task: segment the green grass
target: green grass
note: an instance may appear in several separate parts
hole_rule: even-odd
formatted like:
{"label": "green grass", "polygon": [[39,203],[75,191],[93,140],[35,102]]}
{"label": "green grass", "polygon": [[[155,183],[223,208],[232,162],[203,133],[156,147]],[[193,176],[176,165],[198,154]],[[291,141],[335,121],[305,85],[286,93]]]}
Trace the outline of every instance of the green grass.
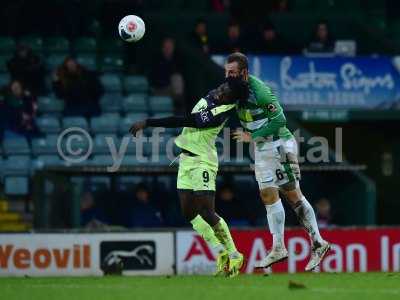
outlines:
{"label": "green grass", "polygon": [[[299,299],[303,300],[312,299],[324,300],[329,299],[360,299],[364,300],[375,299],[400,299],[400,273],[355,273],[353,274],[299,274],[289,275],[285,274],[265,276],[259,275],[245,275],[232,279],[203,276],[141,277],[105,277],[65,278],[0,278],[0,299],[8,300],[19,299],[41,300],[52,299],[66,299],[70,300],[81,299],[99,300],[106,299],[116,300],[121,299],[136,299],[140,300],[155,299],[159,300],[178,299],[196,299],[207,300],[219,299],[223,300],[266,299]],[[304,285],[304,288],[289,288],[289,281],[293,281]]]}

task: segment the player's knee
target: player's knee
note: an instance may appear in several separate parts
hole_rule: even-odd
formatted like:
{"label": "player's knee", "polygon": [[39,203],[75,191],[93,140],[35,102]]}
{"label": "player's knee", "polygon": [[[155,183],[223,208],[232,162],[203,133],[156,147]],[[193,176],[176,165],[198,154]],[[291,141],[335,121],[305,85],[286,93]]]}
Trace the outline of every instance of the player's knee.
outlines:
{"label": "player's knee", "polygon": [[297,189],[289,190],[282,190],[282,192],[285,198],[289,203],[292,206],[296,205],[302,198],[302,194],[300,189],[296,188]]}
{"label": "player's knee", "polygon": [[278,189],[274,188],[266,188],[261,190],[260,191],[260,195],[262,200],[265,205],[269,205],[273,204],[279,200],[279,194]]}

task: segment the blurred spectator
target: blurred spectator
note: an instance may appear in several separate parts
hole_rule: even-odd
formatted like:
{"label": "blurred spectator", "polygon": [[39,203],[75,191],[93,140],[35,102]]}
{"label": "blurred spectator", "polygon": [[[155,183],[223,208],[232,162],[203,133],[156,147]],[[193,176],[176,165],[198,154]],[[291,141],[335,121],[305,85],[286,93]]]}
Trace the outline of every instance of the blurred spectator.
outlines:
{"label": "blurred spectator", "polygon": [[324,228],[330,226],[328,225],[332,225],[331,220],[332,222],[331,206],[329,200],[325,198],[320,198],[315,204],[318,225],[320,228]]}
{"label": "blurred spectator", "polygon": [[45,79],[45,69],[43,64],[40,58],[27,46],[23,45],[19,45],[16,50],[13,56],[7,63],[7,67],[10,73],[13,80],[18,80],[28,89],[35,95],[42,94],[45,90],[44,77]]}
{"label": "blurred spectator", "polygon": [[162,225],[161,218],[161,214],[158,209],[155,208],[151,202],[150,193],[146,185],[142,184],[138,184],[135,191],[135,203],[133,209],[133,213],[130,224],[129,223],[130,227],[161,227]]}
{"label": "blurred spectator", "polygon": [[277,32],[273,24],[269,23],[264,26],[263,29],[260,42],[258,44],[258,51],[262,53],[273,54],[278,54],[287,52],[288,48],[285,42],[282,38]]}
{"label": "blurred spectator", "polygon": [[273,5],[272,11],[277,12],[288,12],[289,10],[289,4],[288,0],[276,0],[274,4]]}
{"label": "blurred spectator", "polygon": [[201,49],[204,54],[208,54],[210,50],[209,43],[209,39],[207,29],[207,25],[205,21],[206,20],[200,19],[196,22],[192,35],[192,39],[193,43],[197,48]]}
{"label": "blurred spectator", "polygon": [[399,20],[400,18],[400,2],[397,0],[387,0],[385,1],[386,7],[386,16],[389,22],[395,22]]}
{"label": "blurred spectator", "polygon": [[248,225],[247,217],[244,209],[235,196],[234,192],[231,186],[226,184],[219,188],[216,199],[216,210],[230,225],[234,225],[238,226],[243,225]]}
{"label": "blurred spectator", "polygon": [[3,89],[2,93],[3,105],[2,109],[5,114],[1,117],[5,118],[5,136],[18,134],[23,135],[29,138],[36,135],[38,132],[35,121],[37,106],[36,99],[29,90],[24,89],[22,83],[17,80],[13,80],[10,85]]}
{"label": "blurred spectator", "polygon": [[211,0],[211,7],[214,12],[224,12],[225,10],[226,9],[230,7],[231,1],[229,0]]}
{"label": "blurred spectator", "polygon": [[150,79],[156,95],[167,95],[172,97],[174,101],[175,109],[180,111],[184,111],[184,101],[183,103],[185,85],[182,73],[182,64],[177,53],[176,52],[174,39],[168,37],[163,40],[161,50],[159,57],[155,59],[151,70]]}
{"label": "blurred spectator", "polygon": [[316,53],[321,52],[332,52],[334,48],[334,42],[335,42],[332,36],[328,25],[326,21],[322,21],[317,24],[317,25],[312,39],[307,48],[307,51]]}
{"label": "blurred spectator", "polygon": [[227,33],[227,39],[224,44],[221,48],[221,52],[226,53],[241,52],[245,52],[243,39],[240,24],[236,22],[232,21],[228,26]]}
{"label": "blurred spectator", "polygon": [[106,225],[104,213],[96,206],[94,198],[91,192],[87,191],[82,195],[80,209],[81,222],[81,226],[88,228],[102,228]]}
{"label": "blurred spectator", "polygon": [[53,88],[56,95],[65,101],[65,115],[82,115],[88,117],[99,114],[100,110],[99,105],[99,100],[104,91],[96,72],[88,70],[84,67],[76,62],[76,60],[70,57],[67,57],[61,66],[60,65],[54,74],[53,83]]}

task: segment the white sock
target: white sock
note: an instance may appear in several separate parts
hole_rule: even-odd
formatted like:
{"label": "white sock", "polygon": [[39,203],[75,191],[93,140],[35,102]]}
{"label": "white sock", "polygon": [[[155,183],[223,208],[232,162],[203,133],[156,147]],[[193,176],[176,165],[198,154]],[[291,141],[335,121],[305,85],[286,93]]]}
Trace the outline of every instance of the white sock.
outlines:
{"label": "white sock", "polygon": [[272,248],[278,250],[285,248],[284,241],[284,232],[285,216],[285,212],[280,198],[277,202],[271,205],[265,205],[267,212],[267,218],[270,231],[273,237],[273,244]]}
{"label": "white sock", "polygon": [[312,241],[314,245],[322,244],[324,240],[322,238],[319,231],[315,214],[313,209],[311,205],[304,196],[303,196],[300,204],[297,205],[295,209],[294,209],[300,221],[304,227],[305,229],[309,234]]}

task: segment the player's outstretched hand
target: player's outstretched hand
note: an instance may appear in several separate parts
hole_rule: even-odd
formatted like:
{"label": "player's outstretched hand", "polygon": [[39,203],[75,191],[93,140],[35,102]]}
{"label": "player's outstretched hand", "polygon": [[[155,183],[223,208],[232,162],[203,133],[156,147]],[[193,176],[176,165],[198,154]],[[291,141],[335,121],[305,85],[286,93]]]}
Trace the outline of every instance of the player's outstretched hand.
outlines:
{"label": "player's outstretched hand", "polygon": [[140,122],[136,122],[130,127],[129,131],[132,135],[136,137],[138,132],[139,131],[145,128],[146,128],[146,121],[138,121]]}
{"label": "player's outstretched hand", "polygon": [[237,130],[232,133],[232,138],[238,142],[242,142],[249,143],[251,140],[251,134],[248,132],[241,130]]}

